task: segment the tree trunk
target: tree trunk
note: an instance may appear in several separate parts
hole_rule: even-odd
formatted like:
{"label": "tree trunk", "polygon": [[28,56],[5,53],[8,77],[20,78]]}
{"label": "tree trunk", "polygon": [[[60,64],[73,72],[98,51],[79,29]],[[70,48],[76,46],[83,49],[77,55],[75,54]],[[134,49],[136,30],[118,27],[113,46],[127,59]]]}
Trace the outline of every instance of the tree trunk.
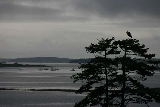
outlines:
{"label": "tree trunk", "polygon": [[122,87],[122,91],[121,100],[122,98],[121,103],[121,107],[125,107],[125,94],[126,80],[126,73],[125,75],[126,70],[125,66],[126,58],[126,48],[125,50],[124,59],[122,65],[122,72],[123,80]]}
{"label": "tree trunk", "polygon": [[[108,107],[108,79],[107,66],[105,62],[105,70],[106,82],[106,96],[105,107]],[[106,49],[105,51],[105,60],[107,55],[106,53]]]}

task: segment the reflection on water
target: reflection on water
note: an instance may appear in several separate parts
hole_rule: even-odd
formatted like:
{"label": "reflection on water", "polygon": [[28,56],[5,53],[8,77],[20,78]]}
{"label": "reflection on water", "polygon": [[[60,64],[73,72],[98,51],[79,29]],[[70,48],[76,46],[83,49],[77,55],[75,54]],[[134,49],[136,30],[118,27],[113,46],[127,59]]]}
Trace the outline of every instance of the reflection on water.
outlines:
{"label": "reflection on water", "polygon": [[40,92],[24,91],[0,91],[0,106],[3,107],[71,107],[75,104],[74,103],[82,99],[85,96],[79,95],[75,95],[74,93],[70,92]]}
{"label": "reflection on water", "polygon": [[[59,66],[59,70],[55,71],[50,71],[50,68],[48,67],[49,70],[42,70],[40,71],[38,67],[29,68],[25,67],[27,68],[1,68],[0,71],[0,88],[15,88],[22,89],[27,88],[25,89],[34,88],[43,88],[41,89],[47,88],[52,89],[56,88],[69,89],[69,88],[74,89],[78,88],[81,84],[79,83],[73,84],[73,80],[70,79],[70,76],[76,73],[81,72],[78,68],[79,64],[57,64],[55,65]],[[75,71],[70,71],[73,67],[77,70]],[[55,64],[51,64],[49,65],[53,65]]]}
{"label": "reflection on water", "polygon": [[[59,70],[55,71],[50,71],[51,66],[47,68],[50,70],[42,70],[40,71],[38,67],[28,68],[4,68],[0,68],[0,88],[9,88],[22,89],[23,90],[10,91],[0,91],[0,107],[6,107],[4,106],[11,107],[71,107],[75,104],[74,103],[78,101],[83,97],[85,96],[79,95],[74,94],[76,93],[70,92],[57,92],[52,91],[48,92],[44,91],[37,92],[29,91],[23,91],[24,88],[25,89],[76,89],[82,84],[80,83],[73,84],[73,80],[70,79],[70,76],[76,73],[81,72],[78,68],[79,64],[49,64],[52,66],[58,66]],[[69,71],[73,68],[77,69],[75,70],[77,71]]]}
{"label": "reflection on water", "polygon": [[[52,91],[48,92],[44,91],[36,92],[38,91],[23,91],[24,88],[25,89],[77,89],[83,84],[81,83],[74,83],[73,85],[73,80],[69,78],[72,75],[80,72],[82,71],[78,69],[79,64],[50,64],[53,66],[58,66],[59,70],[55,71],[45,70],[41,70],[40,72],[39,68],[34,68],[36,67],[30,68],[0,68],[0,88],[9,88],[22,89],[23,90],[10,91],[0,91],[0,107],[71,107],[75,104],[74,103],[82,99],[86,95],[78,95],[72,92],[57,92]],[[148,79],[148,81],[142,83],[150,87],[160,87],[160,74],[158,71],[155,76]],[[158,107],[158,105],[154,103],[153,102],[152,107]],[[133,105],[130,106],[139,107],[140,107],[140,106],[131,104]],[[73,67],[76,71],[70,71]],[[48,67],[49,70],[52,67]],[[137,76],[133,74],[132,74],[132,76]],[[141,107],[142,107],[144,106],[142,104]]]}

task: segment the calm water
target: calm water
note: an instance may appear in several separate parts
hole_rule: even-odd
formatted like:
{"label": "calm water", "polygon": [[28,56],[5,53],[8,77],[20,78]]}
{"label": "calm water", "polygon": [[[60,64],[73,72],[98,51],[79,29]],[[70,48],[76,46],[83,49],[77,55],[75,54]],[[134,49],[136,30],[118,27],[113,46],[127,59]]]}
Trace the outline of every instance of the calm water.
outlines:
{"label": "calm water", "polygon": [[69,92],[58,92],[50,91],[48,92],[44,91],[40,92],[36,91],[37,92],[29,91],[0,91],[0,107],[73,107],[74,103],[80,100],[85,96],[81,95],[75,95],[75,93]]}
{"label": "calm water", "polygon": [[[70,79],[70,76],[76,73],[80,72],[82,71],[78,69],[79,64],[49,64],[52,66],[56,66],[60,69],[56,71],[50,71],[51,68],[47,68],[50,70],[41,70],[40,72],[39,68],[1,68],[0,71],[0,88],[10,88],[19,89],[21,90],[7,91],[0,91],[0,107],[71,107],[73,106],[75,102],[80,101],[86,95],[78,95],[72,92],[68,92],[48,91],[50,92],[42,91],[26,91],[23,89],[79,89],[77,88],[83,84],[79,83],[73,84],[73,80]],[[144,82],[144,84],[150,87],[160,87],[160,74],[158,71],[155,76],[150,78],[147,82]],[[160,106],[160,104],[151,103],[152,107],[156,107]],[[140,107],[137,105],[133,105],[133,104],[128,107]],[[73,68],[77,71],[69,71]]]}

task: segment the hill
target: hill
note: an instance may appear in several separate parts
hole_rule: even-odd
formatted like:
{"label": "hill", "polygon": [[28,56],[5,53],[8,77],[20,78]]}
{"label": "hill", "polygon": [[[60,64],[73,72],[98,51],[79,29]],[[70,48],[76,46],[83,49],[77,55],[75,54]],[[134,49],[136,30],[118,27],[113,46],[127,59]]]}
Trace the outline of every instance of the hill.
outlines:
{"label": "hill", "polygon": [[3,62],[19,62],[17,63],[21,62],[25,62],[40,63],[86,63],[90,61],[91,59],[90,58],[84,59],[85,58],[77,59],[73,59],[65,58],[51,57],[33,57],[29,58],[19,58],[4,60],[3,58]]}
{"label": "hill", "polygon": [[7,62],[27,62],[40,63],[70,63],[68,62],[72,59],[67,58],[63,58],[51,57],[33,57],[29,58],[19,58],[11,59]]}

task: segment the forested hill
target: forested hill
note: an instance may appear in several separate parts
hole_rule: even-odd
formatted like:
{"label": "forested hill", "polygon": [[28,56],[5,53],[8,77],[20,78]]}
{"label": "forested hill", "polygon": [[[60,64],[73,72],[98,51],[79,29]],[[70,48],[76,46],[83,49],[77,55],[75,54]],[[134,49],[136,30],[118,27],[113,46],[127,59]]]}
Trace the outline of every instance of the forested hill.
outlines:
{"label": "forested hill", "polygon": [[73,59],[65,58],[51,57],[33,57],[29,58],[21,58],[9,59],[5,61],[0,61],[1,62],[19,62],[17,63],[21,62],[25,62],[40,63],[87,63],[90,59],[91,58],[86,59],[82,58],[84,59]]}
{"label": "forested hill", "polygon": [[[9,58],[0,58],[0,63],[7,62],[25,62],[40,63],[86,63],[90,61],[91,59],[92,58],[88,58],[84,59],[86,58],[76,59],[63,58],[53,57],[31,57],[29,58],[17,58],[13,59]],[[156,59],[152,59],[155,60],[160,60],[160,58],[154,58]]]}
{"label": "forested hill", "polygon": [[27,62],[40,63],[69,63],[71,59],[67,58],[63,58],[51,57],[33,57],[31,58],[17,58],[9,60],[9,62]]}

